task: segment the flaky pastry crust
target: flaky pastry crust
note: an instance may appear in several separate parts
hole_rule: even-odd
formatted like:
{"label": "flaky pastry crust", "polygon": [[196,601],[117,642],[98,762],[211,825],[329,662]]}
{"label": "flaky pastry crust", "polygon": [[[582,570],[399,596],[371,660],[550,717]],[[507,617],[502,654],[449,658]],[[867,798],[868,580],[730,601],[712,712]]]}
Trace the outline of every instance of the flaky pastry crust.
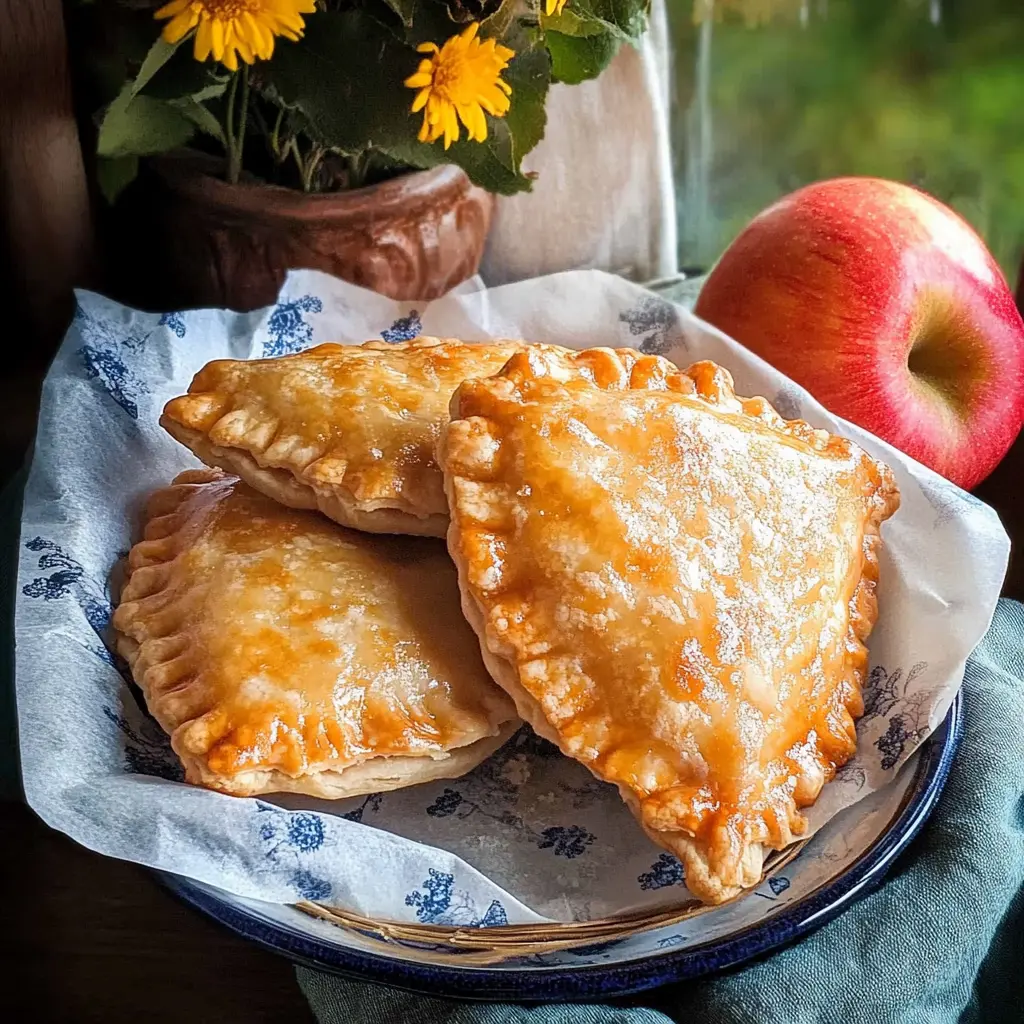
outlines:
{"label": "flaky pastry crust", "polygon": [[458,567],[463,609],[478,635],[487,666],[533,729],[615,786],[652,839],[681,858],[690,890],[707,903],[721,902],[759,881],[766,850],[783,848],[806,828],[800,809],[814,803],[822,787],[854,752],[867,654],[864,644],[877,616],[879,525],[898,508],[899,497],[891,471],[847,440],[798,421],[784,421],[764,398],[739,398],[727,370],[705,361],[682,371],[663,358],[626,350],[597,349],[576,353],[536,345],[514,355],[498,375],[464,383],[452,399],[451,420],[437,450],[452,516],[447,545]]}
{"label": "flaky pastry crust", "polygon": [[473,634],[459,614],[456,575],[441,541],[408,537],[377,537],[344,529],[313,513],[287,509],[217,469],[186,472],[149,499],[144,537],[129,553],[130,574],[113,620],[123,653],[154,717],[168,734],[190,782],[240,796],[287,791],[331,799],[459,776],[477,765],[510,736],[518,724],[511,701],[488,678]]}
{"label": "flaky pastry crust", "polygon": [[298,354],[263,360],[215,360],[195,376],[187,394],[168,401],[160,421],[166,430],[207,464],[228,470],[277,501],[292,508],[319,510],[337,523],[368,532],[444,536],[448,519],[441,475],[434,460],[435,443],[446,419],[450,397],[462,380],[495,372],[521,344],[515,342],[465,343],[455,340],[423,337],[401,343],[369,342],[361,346],[325,344]]}

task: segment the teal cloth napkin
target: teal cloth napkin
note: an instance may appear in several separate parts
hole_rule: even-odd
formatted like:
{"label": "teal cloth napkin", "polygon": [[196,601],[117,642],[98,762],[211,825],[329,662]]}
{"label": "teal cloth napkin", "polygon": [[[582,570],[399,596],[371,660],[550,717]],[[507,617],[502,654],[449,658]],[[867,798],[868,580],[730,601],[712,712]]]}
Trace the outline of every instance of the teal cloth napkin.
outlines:
{"label": "teal cloth napkin", "polygon": [[947,1024],[1011,1024],[1024,1022],[1024,610],[1021,603],[1001,600],[990,630],[968,664],[964,685],[966,730],[944,794],[926,829],[898,864],[882,888],[797,945],[727,975],[663,988],[615,1005],[556,1005],[530,1009],[508,1004],[470,1004],[423,996],[298,968],[298,980],[321,1024],[666,1024],[671,1020],[693,1024]]}

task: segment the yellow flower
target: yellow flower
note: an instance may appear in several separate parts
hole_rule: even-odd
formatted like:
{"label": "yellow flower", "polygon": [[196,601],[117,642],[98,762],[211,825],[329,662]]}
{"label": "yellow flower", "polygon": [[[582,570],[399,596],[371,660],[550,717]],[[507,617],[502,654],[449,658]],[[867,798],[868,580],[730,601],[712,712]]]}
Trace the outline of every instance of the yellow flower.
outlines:
{"label": "yellow flower", "polygon": [[553,15],[560,15],[568,2],[568,0],[545,0],[546,3],[545,14],[549,17]]}
{"label": "yellow flower", "polygon": [[460,137],[459,120],[465,127],[470,140],[483,141],[487,139],[487,126],[484,111],[496,117],[503,117],[510,108],[511,87],[499,77],[515,53],[492,39],[482,41],[477,38],[478,23],[473,22],[461,33],[448,39],[440,49],[435,43],[420,44],[418,51],[432,56],[421,61],[416,73],[404,80],[407,87],[419,90],[411,106],[412,114],[424,109],[424,119],[418,137],[422,142],[433,142],[443,135],[445,150]]}
{"label": "yellow flower", "polygon": [[268,59],[272,56],[275,36],[279,35],[293,41],[299,40],[304,30],[303,14],[313,13],[316,9],[314,0],[172,0],[155,13],[156,19],[170,19],[163,29],[162,36],[167,43],[175,44],[195,28],[194,58],[203,62],[211,55],[232,71],[238,70],[238,56],[251,65],[256,58]]}

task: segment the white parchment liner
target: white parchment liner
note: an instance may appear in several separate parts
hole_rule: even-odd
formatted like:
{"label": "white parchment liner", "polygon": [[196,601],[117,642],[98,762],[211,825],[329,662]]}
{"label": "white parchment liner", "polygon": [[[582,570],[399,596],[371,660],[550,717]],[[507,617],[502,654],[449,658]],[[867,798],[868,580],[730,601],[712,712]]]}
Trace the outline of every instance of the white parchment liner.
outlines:
{"label": "white parchment liner", "polygon": [[593,271],[567,273],[487,291],[468,286],[426,306],[393,301],[312,271],[291,274],[275,306],[249,315],[203,310],[159,316],[132,311],[94,294],[80,292],[78,313],[45,381],[39,431],[23,514],[16,622],[16,680],[24,786],[31,806],[50,824],[97,851],[195,878],[242,895],[276,902],[315,899],[381,918],[464,924],[586,919],[681,898],[677,864],[644,836],[614,791],[525,731],[474,773],[462,779],[336,804],[291,798],[276,801],[232,798],[174,782],[178,767],[165,740],[117,669],[107,647],[112,568],[130,547],[144,496],[196,461],[156,425],[163,403],[186,390],[194,373],[211,358],[283,354],[326,341],[400,340],[421,333],[470,339],[517,337],[575,347],[630,346],[665,355],[682,366],[700,358],[712,358],[732,371],[739,394],[764,394],[783,413],[849,436],[893,467],[903,496],[901,509],[883,528],[879,621],[870,642],[872,668],[857,756],[824,791],[810,814],[813,829],[887,782],[943,717],[961,681],[965,660],[988,626],[1005,571],[1010,543],[993,510],[882,442],[827,413],[800,388],[684,309],[621,279]]}

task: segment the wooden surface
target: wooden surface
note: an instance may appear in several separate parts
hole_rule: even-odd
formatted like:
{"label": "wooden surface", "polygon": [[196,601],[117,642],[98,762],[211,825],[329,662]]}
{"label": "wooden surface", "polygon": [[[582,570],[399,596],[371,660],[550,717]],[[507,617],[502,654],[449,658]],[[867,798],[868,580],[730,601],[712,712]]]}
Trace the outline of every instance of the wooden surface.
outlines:
{"label": "wooden surface", "polygon": [[[21,803],[0,803],[0,903],[3,925],[0,929],[0,963],[7,982],[1,1019],[36,1024],[141,1024],[284,1024],[312,1024],[314,1019],[296,983],[289,962],[238,938],[177,900],[143,868],[96,855],[50,829]],[[23,1000],[21,1012],[8,1017],[5,1011]]]}
{"label": "wooden surface", "polygon": [[10,268],[19,284],[18,292],[38,344],[44,347],[59,338],[71,310],[71,289],[89,275],[92,245],[89,200],[76,122],[72,108],[61,0],[0,0],[0,167],[0,215]]}
{"label": "wooden surface", "polygon": [[72,315],[74,286],[90,284],[94,270],[90,205],[76,123],[72,108],[61,0],[0,0],[0,270],[7,285],[4,312],[4,371],[0,378],[0,408],[4,409],[0,447],[0,475],[9,471],[32,437],[39,380]]}

